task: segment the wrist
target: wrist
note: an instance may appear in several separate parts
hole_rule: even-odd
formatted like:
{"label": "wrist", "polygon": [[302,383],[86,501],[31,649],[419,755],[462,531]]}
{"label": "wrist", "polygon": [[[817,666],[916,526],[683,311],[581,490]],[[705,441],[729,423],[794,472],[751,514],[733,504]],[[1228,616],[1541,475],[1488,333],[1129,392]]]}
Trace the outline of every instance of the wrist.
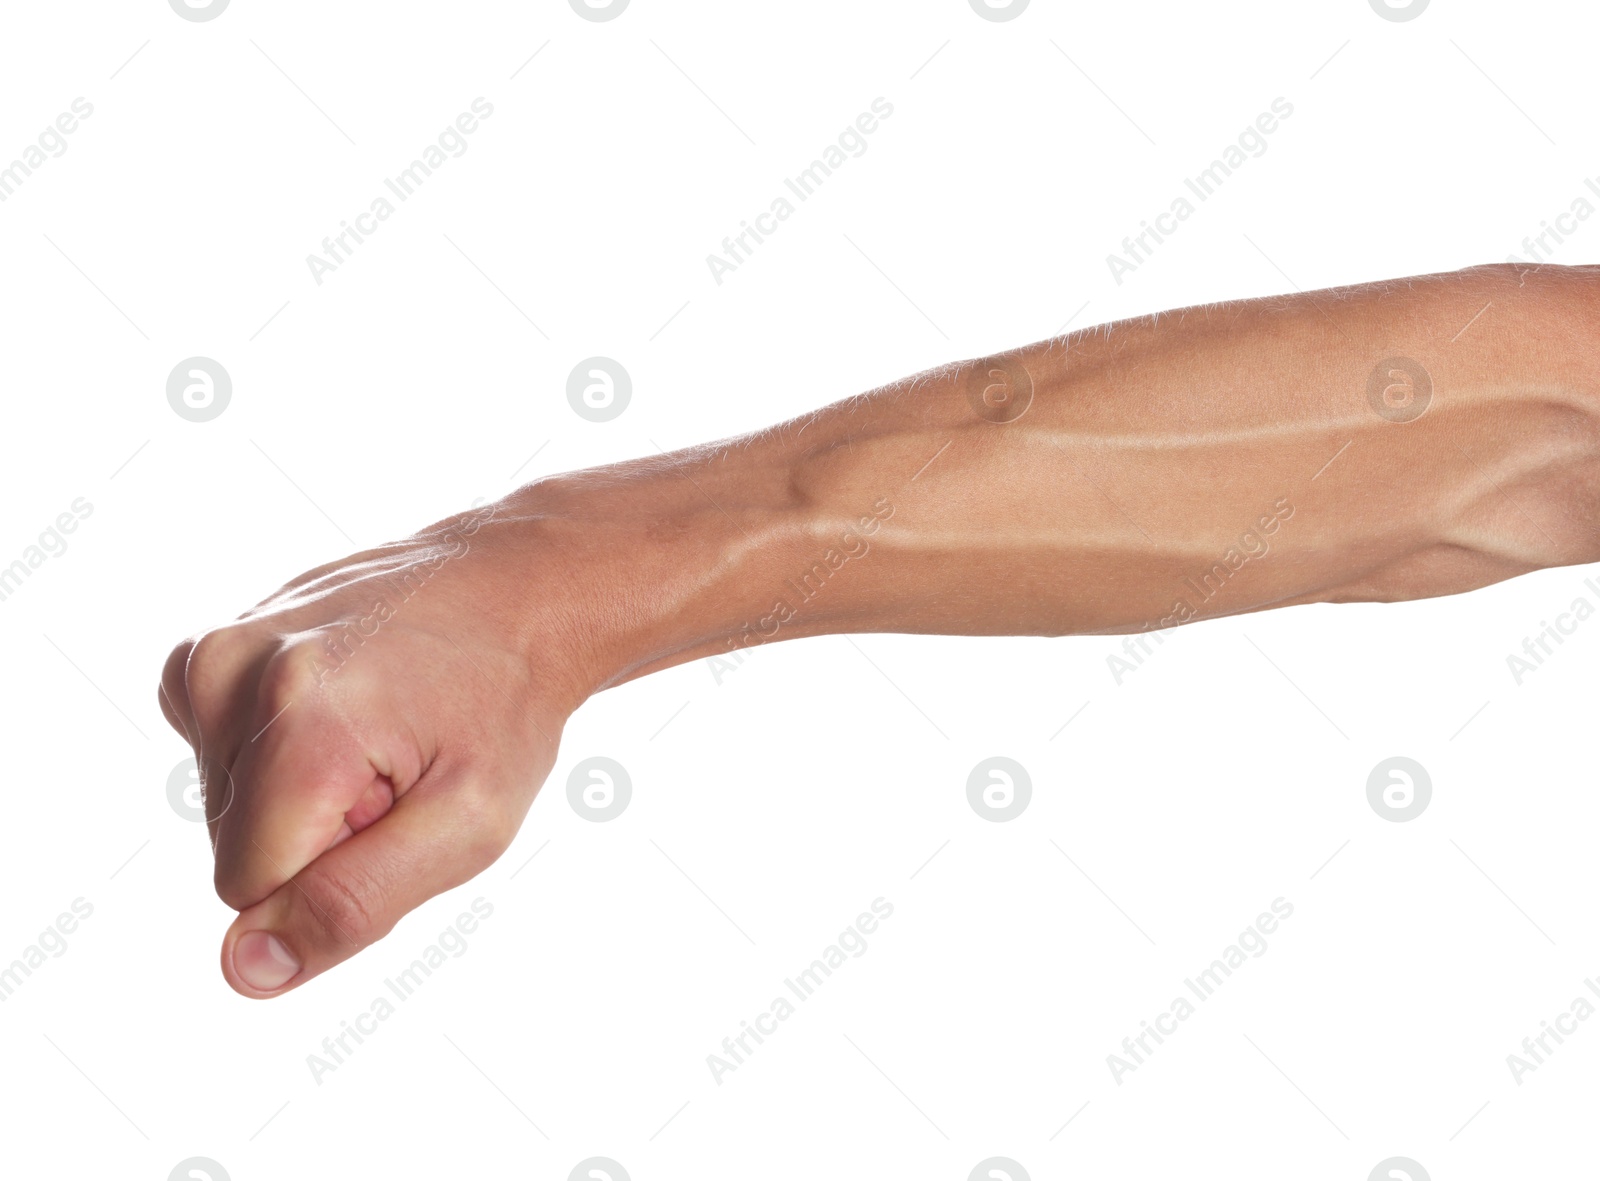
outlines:
{"label": "wrist", "polygon": [[499,580],[515,604],[503,627],[515,649],[542,677],[555,680],[570,709],[597,691],[720,648],[740,629],[739,615],[757,592],[768,556],[799,528],[803,513],[792,503],[783,478],[746,459],[714,473],[681,454],[552,476],[518,490],[497,503],[493,520],[482,532]]}

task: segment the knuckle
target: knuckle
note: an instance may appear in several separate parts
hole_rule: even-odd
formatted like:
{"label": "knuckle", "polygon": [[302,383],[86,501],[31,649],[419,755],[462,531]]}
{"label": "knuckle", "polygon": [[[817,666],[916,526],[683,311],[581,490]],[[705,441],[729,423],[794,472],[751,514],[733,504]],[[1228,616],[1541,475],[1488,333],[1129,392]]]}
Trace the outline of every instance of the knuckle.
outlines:
{"label": "knuckle", "polygon": [[263,668],[259,688],[259,695],[269,714],[274,714],[298,699],[304,701],[312,696],[320,685],[322,673],[318,659],[318,648],[311,642],[295,641],[284,645],[268,659]]}
{"label": "knuckle", "polygon": [[196,642],[192,639],[187,639],[174,647],[164,663],[159,684],[166,699],[181,714],[189,711],[189,701],[186,680],[187,667]]}
{"label": "knuckle", "polygon": [[337,873],[320,870],[314,865],[301,872],[297,880],[304,892],[301,898],[306,915],[328,944],[366,946],[387,934],[392,924],[383,924],[369,901],[369,882],[351,878],[349,866]]}
{"label": "knuckle", "polygon": [[204,633],[192,641],[187,641],[175,651],[174,658],[181,652],[186,652],[183,669],[183,687],[186,698],[192,703],[216,700],[225,696],[235,675],[241,666],[244,648],[249,637],[238,625],[227,625]]}
{"label": "knuckle", "polygon": [[460,827],[459,831],[462,850],[473,865],[483,867],[495,861],[509,845],[516,832],[515,818],[511,814],[504,794],[493,790],[487,785],[475,783],[459,787],[452,798]]}
{"label": "knuckle", "polygon": [[216,894],[225,905],[239,913],[263,900],[263,895],[259,889],[252,889],[239,873],[228,867],[219,859],[213,875],[213,882]]}

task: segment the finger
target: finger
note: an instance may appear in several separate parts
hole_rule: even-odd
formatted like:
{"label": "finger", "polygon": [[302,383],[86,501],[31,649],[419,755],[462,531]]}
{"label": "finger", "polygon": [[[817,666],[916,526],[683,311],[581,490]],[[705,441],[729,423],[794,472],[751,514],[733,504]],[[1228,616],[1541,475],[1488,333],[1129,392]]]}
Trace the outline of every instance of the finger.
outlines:
{"label": "finger", "polygon": [[391,686],[349,670],[337,679],[328,679],[318,636],[310,634],[284,641],[263,665],[233,755],[225,792],[206,798],[216,853],[215,881],[219,896],[238,911],[260,902],[341,838],[341,833],[359,831],[389,809],[395,797],[420,777],[430,757],[391,720],[401,715],[394,705]]}
{"label": "finger", "polygon": [[183,653],[182,678],[169,687],[169,694],[182,715],[191,719],[196,738],[206,747],[217,747],[215,754],[234,744],[231,736],[235,725],[248,711],[253,699],[254,674],[273,655],[270,646],[264,645],[258,631],[235,623],[210,630],[180,646],[169,660],[169,669]]}
{"label": "finger", "polygon": [[493,791],[464,772],[437,764],[376,823],[331,847],[263,901],[240,913],[225,935],[221,955],[222,971],[230,986],[247,997],[266,998],[295,988],[382,938],[406,914],[429,899],[468,880],[492,863],[508,847],[519,819],[507,802],[510,793]]}
{"label": "finger", "polygon": [[191,638],[175,646],[164,664],[158,687],[158,696],[163,713],[172,727],[192,746],[197,742],[194,720],[187,693],[186,674],[187,664],[195,643]]}
{"label": "finger", "polygon": [[[363,733],[350,719],[343,704],[303,683],[285,691],[279,677],[269,677],[252,718],[253,733],[245,738],[231,775],[231,792],[218,798],[215,812],[209,815],[216,837],[215,887],[221,899],[238,911],[261,902],[339,840],[343,831],[357,832],[385,813],[394,802],[396,774],[402,790],[421,773],[420,765],[392,766],[386,753],[402,747],[373,732]],[[382,701],[366,700],[361,705],[370,718],[388,716]]]}
{"label": "finger", "polygon": [[186,742],[191,741],[190,731],[170,700],[164,686],[158,684],[158,702],[164,717],[170,725]]}

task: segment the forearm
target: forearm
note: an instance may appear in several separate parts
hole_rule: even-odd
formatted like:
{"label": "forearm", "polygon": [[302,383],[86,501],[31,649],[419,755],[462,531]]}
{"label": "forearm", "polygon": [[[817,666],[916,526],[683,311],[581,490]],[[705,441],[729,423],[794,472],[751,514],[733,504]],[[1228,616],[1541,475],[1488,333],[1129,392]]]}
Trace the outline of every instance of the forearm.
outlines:
{"label": "forearm", "polygon": [[[1492,267],[1395,283],[1187,310],[1086,332],[914,377],[747,438],[543,481],[507,498],[504,527],[537,534],[538,590],[553,576],[564,590],[560,624],[587,637],[582,676],[592,689],[684,660],[757,643],[823,633],[877,631],[1044,635],[1139,631],[1294,602],[1410,598],[1458,592],[1544,566],[1600,559],[1600,528],[1594,524],[1600,418],[1594,327],[1597,278],[1587,270]],[[1423,367],[1406,406],[1405,376],[1374,406],[1368,378],[1389,357],[1411,358]]]}

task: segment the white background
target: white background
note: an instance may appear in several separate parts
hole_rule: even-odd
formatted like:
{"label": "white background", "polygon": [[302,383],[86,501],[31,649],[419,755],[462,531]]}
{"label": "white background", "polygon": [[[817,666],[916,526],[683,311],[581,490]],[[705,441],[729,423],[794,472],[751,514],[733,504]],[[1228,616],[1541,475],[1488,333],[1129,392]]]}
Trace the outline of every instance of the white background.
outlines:
{"label": "white background", "polygon": [[[1404,1154],[1443,1179],[1571,1175],[1591,1153],[1600,1022],[1590,1022],[1518,1086],[1505,1060],[1600,974],[1593,904],[1595,622],[1518,687],[1505,658],[1585,589],[1582,570],[1553,571],[1459,598],[1405,605],[1303,608],[1186,628],[1118,686],[1107,639],[831,638],[759,649],[719,684],[702,661],[603,694],[573,717],[556,768],[510,853],[477,880],[415,913],[375,948],[280,1001],[250,1003],[226,989],[215,962],[230,912],[213,895],[204,829],[174,815],[164,785],[187,751],[157,711],[155,678],[172,642],[233,615],[302,569],[408,531],[531,477],[742,432],[932,365],[1168,307],[1503,261],[1600,173],[1593,132],[1593,6],[1436,0],[1418,20],[1384,21],[1366,2],[1108,5],[1037,0],[1015,21],[986,22],[963,0],[783,5],[637,0],[614,22],[584,21],[562,0],[445,6],[235,2],[206,23],[142,2],[8,5],[0,38],[0,163],[20,152],[80,95],[95,112],[0,208],[4,431],[0,566],[81,496],[94,512],[0,609],[9,802],[0,838],[0,965],[81,896],[94,913],[0,1008],[1,1174],[164,1179],[182,1158],[212,1157],[235,1179],[567,1175],[580,1158],[613,1157],[635,1178],[966,1177],[980,1159],[1003,1154],[1037,1178],[1205,1176],[1363,1180],[1381,1159]],[[1115,283],[1105,258],[1281,95],[1295,113],[1146,265]],[[495,907],[468,945],[319,1086],[305,1061],[477,896]],[[1105,1060],[1278,896],[1295,914],[1145,1065],[1116,1084]],[[706,1059],[878,896],[895,914],[743,1067],[714,1083]],[[855,157],[719,287],[704,261],[880,95],[895,109]],[[495,114],[321,286],[304,261],[480,95]],[[614,422],[584,422],[566,404],[568,370],[595,353],[627,366],[634,401]],[[1388,823],[1366,801],[1368,771],[1397,753],[1426,765],[1435,795],[1418,820]],[[1016,821],[988,823],[966,801],[967,772],[999,753],[1029,768],[1034,798]],[[566,775],[591,754],[621,761],[635,794],[618,820],[589,824],[567,804]],[[200,354],[232,374],[233,402],[214,422],[185,422],[165,400],[168,371]],[[1600,218],[1567,241],[1556,261],[1593,260]]]}

